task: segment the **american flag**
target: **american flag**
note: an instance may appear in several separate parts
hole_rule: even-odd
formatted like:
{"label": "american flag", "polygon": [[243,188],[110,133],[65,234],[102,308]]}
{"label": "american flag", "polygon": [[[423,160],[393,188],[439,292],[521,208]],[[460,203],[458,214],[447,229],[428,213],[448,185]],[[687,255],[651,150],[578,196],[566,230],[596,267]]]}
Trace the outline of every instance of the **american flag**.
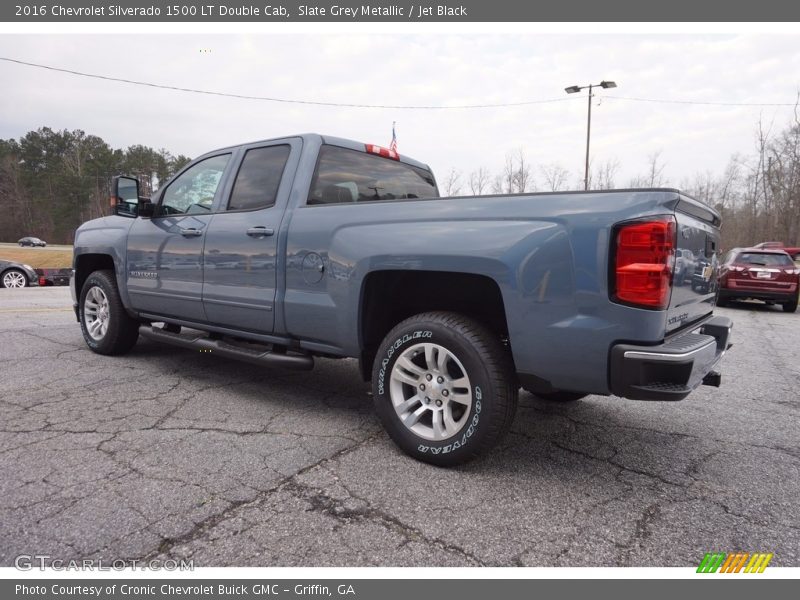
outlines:
{"label": "american flag", "polygon": [[392,131],[392,138],[390,144],[389,149],[394,152],[397,152],[397,142],[395,130],[395,122],[393,122]]}

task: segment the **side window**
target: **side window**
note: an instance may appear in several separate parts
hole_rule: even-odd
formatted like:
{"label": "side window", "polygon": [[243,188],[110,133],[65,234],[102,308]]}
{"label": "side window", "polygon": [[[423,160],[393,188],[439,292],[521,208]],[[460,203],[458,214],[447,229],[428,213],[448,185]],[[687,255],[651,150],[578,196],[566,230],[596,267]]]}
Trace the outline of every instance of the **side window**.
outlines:
{"label": "side window", "polygon": [[228,210],[248,210],[271,207],[275,204],[277,192],[290,151],[290,145],[280,145],[248,150],[246,153],[236,178],[228,206]]}
{"label": "side window", "polygon": [[390,159],[350,149],[326,145],[321,148],[318,165],[311,186],[311,191],[308,201],[308,205],[346,203],[364,201],[440,197],[433,176],[429,171]]}
{"label": "side window", "polygon": [[230,157],[229,153],[208,158],[192,166],[169,184],[164,194],[159,213],[160,216],[180,214],[207,214],[211,209],[216,192]]}

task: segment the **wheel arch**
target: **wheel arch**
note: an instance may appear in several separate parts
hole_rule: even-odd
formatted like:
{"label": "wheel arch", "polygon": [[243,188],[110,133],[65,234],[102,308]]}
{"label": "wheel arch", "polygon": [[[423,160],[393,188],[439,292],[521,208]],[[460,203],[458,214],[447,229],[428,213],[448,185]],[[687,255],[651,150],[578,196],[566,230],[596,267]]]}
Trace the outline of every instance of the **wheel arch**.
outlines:
{"label": "wheel arch", "polygon": [[392,328],[402,321],[416,314],[434,311],[455,312],[474,319],[484,325],[506,344],[508,343],[508,328],[505,308],[500,287],[496,281],[487,275],[458,272],[398,270],[378,270],[368,274],[362,283],[359,311],[359,341],[361,352],[359,361],[362,378],[367,382],[371,377],[372,366],[379,344]]}
{"label": "wheel arch", "polygon": [[74,261],[75,279],[75,292],[79,296],[86,280],[92,272],[103,270],[110,270],[116,274],[116,268],[114,260],[111,255],[102,253],[84,253],[76,256]]}

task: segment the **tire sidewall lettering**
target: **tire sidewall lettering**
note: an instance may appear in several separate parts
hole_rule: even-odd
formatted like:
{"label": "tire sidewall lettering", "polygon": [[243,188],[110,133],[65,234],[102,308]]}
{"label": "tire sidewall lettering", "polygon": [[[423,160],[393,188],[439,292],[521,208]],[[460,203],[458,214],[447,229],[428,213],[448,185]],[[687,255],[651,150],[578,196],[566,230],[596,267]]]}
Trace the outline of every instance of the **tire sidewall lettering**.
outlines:
{"label": "tire sidewall lettering", "polygon": [[465,446],[470,439],[474,434],[480,420],[481,404],[482,392],[480,386],[475,386],[474,391],[476,400],[473,405],[474,413],[469,426],[459,441],[451,442],[444,446],[433,446],[422,444],[418,445],[417,450],[423,453],[429,452],[432,454],[446,454]]}
{"label": "tire sidewall lettering", "polygon": [[386,368],[395,352],[406,343],[421,339],[432,338],[433,332],[429,330],[418,330],[413,332],[405,334],[397,339],[391,344],[390,344],[385,356],[381,361],[381,367],[378,374],[378,388],[377,392],[380,397],[385,394],[385,382]]}

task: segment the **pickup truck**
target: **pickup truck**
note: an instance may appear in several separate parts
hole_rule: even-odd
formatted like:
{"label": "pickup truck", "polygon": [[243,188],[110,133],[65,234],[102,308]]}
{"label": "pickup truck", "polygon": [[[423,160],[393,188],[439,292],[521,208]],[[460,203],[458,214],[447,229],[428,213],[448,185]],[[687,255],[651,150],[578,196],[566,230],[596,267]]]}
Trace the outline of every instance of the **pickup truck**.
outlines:
{"label": "pickup truck", "polygon": [[[71,285],[75,312],[87,345],[99,354],[122,355],[141,337],[204,352],[196,360],[238,359],[266,367],[312,369],[316,357],[358,359],[363,380],[371,380],[375,410],[391,438],[410,456],[441,466],[460,464],[491,448],[512,425],[520,388],[553,402],[570,402],[592,393],[644,400],[681,400],[700,384],[719,385],[721,376],[714,368],[730,345],[731,320],[714,314],[720,216],[714,210],[672,189],[524,194],[441,198],[429,166],[385,148],[332,137],[307,134],[224,148],[199,157],[165,183],[151,198],[139,198],[139,182],[126,176],[114,179],[114,214],[85,223],[76,231]],[[684,250],[708,262],[709,285],[697,289],[672,284],[675,254]]]}

